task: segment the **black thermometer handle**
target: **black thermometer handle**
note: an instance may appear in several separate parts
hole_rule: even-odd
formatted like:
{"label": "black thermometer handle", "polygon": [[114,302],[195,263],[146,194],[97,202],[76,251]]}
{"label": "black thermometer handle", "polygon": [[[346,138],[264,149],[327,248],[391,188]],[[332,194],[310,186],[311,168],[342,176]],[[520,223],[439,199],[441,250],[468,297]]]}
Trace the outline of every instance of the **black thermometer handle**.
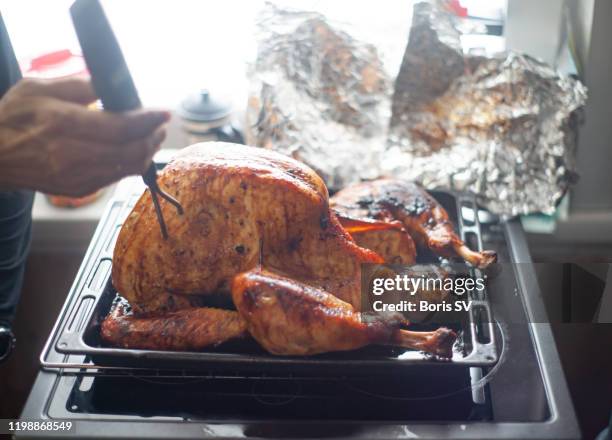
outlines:
{"label": "black thermometer handle", "polygon": [[138,93],[117,40],[99,0],[76,0],[70,8],[71,16],[76,32],[91,78],[92,83],[96,93],[101,100],[105,110],[113,112],[123,112],[140,108],[141,104]]}
{"label": "black thermometer handle", "polygon": [[[91,78],[92,83],[96,93],[101,100],[106,111],[117,112],[123,112],[136,109],[142,106],[132,78],[117,40],[101,5],[99,0],[76,0],[71,7],[70,11],[76,32]],[[159,201],[159,196],[175,206],[179,214],[183,214],[183,208],[177,200],[160,189],[157,183],[157,173],[155,165],[152,161],[149,167],[142,176],[145,183],[149,188],[163,238],[168,239],[168,233]]]}
{"label": "black thermometer handle", "polygon": [[[101,101],[105,110],[113,112],[123,112],[140,108],[141,102],[132,78],[117,40],[99,0],[76,0],[70,8],[70,12],[75,29],[91,78],[94,89]],[[153,161],[143,176],[146,185],[152,188],[157,188],[155,165]]]}

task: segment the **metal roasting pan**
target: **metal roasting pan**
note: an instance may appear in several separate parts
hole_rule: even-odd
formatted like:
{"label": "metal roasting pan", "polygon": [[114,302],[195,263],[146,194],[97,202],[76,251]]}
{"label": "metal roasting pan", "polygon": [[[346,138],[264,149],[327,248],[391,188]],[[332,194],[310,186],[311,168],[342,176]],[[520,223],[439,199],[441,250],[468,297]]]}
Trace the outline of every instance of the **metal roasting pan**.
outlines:
{"label": "metal roasting pan", "polygon": [[[41,355],[41,363],[44,368],[114,368],[211,370],[222,371],[248,371],[261,373],[342,374],[385,374],[391,369],[406,368],[412,365],[429,365],[433,368],[460,368],[495,365],[499,356],[497,327],[492,317],[488,299],[489,292],[471,294],[473,307],[462,315],[455,325],[447,325],[460,333],[461,343],[451,360],[436,360],[423,353],[390,347],[373,346],[358,350],[305,357],[281,357],[268,354],[251,339],[227,342],[216,347],[193,352],[160,351],[116,348],[103,345],[99,337],[100,324],[108,312],[117,294],[110,280],[113,248],[122,223],[138,198],[139,192],[127,197],[116,197],[110,201],[95,233],[64,307]],[[445,207],[461,235],[473,248],[482,248],[482,242],[474,198],[468,195],[450,192],[432,191],[432,195]],[[51,348],[60,353],[71,355],[86,355],[87,363],[69,363],[70,355],[61,363],[48,362],[47,355]],[[411,326],[411,329],[433,329],[440,325],[433,322],[427,325]],[[473,276],[482,275],[474,269]]]}

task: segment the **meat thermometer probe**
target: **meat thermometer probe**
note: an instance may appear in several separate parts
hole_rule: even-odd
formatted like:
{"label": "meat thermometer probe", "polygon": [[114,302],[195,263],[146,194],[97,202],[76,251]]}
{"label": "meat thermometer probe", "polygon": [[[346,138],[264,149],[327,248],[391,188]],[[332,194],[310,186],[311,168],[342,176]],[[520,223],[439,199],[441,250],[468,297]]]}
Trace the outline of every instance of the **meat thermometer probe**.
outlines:
{"label": "meat thermometer probe", "polygon": [[[105,111],[116,112],[124,112],[141,108],[141,102],[120,47],[99,0],[76,0],[70,8],[70,12],[75,29],[91,78],[94,90],[102,102]],[[157,171],[155,165],[152,161],[150,166],[142,176],[144,182],[149,189],[163,238],[168,239],[168,233],[161,209],[159,196],[175,206],[179,214],[183,215],[183,209],[179,202],[160,188],[157,182]]]}

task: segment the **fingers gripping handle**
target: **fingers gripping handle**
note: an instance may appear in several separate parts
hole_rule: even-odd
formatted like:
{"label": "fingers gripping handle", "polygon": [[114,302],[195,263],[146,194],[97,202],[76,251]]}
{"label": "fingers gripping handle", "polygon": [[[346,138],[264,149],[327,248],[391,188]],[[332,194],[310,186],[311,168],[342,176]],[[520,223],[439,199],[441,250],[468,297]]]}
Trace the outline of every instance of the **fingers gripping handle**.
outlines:
{"label": "fingers gripping handle", "polygon": [[[94,89],[101,100],[105,110],[113,112],[123,112],[140,108],[141,102],[132,78],[117,40],[101,5],[99,0],[76,0],[70,9],[72,19],[76,32],[91,78]],[[158,197],[160,196],[176,207],[179,214],[184,213],[178,201],[161,190],[157,183],[157,173],[153,161],[143,176],[143,180],[149,188],[163,237],[167,239],[168,235],[166,226],[162,213]]]}

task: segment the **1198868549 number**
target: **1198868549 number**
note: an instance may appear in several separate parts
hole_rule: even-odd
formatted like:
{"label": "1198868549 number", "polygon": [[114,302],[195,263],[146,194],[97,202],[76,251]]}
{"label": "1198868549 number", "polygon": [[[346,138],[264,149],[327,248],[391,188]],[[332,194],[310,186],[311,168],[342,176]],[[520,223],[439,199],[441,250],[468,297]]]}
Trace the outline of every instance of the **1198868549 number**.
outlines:
{"label": "1198868549 number", "polygon": [[73,422],[67,421],[50,421],[41,420],[35,421],[18,420],[16,421],[8,421],[7,426],[9,432],[30,431],[62,431],[64,432],[71,431],[73,427]]}

